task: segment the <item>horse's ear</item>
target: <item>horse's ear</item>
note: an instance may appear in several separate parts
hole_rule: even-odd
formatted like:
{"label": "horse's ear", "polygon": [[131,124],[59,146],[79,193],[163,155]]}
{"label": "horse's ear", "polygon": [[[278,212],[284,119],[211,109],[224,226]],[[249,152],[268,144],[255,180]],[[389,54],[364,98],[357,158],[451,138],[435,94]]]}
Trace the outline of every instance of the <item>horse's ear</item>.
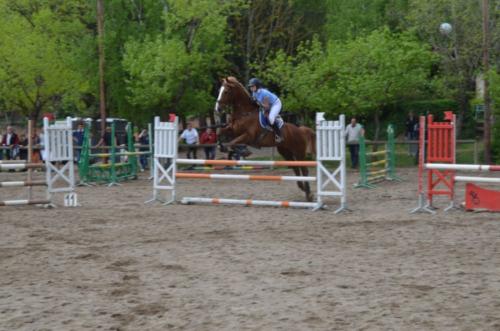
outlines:
{"label": "horse's ear", "polygon": [[225,85],[226,83],[226,78],[225,77],[221,77],[220,79],[220,83],[221,85]]}

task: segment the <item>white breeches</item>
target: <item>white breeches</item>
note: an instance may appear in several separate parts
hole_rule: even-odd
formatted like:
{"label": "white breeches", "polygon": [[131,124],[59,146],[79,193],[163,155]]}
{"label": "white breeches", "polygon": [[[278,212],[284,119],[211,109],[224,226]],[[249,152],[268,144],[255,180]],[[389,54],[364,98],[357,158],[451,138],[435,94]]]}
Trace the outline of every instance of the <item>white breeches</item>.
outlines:
{"label": "white breeches", "polygon": [[282,106],[280,99],[277,99],[275,103],[272,106],[269,113],[269,121],[271,125],[273,125],[277,116],[278,116],[281,110]]}

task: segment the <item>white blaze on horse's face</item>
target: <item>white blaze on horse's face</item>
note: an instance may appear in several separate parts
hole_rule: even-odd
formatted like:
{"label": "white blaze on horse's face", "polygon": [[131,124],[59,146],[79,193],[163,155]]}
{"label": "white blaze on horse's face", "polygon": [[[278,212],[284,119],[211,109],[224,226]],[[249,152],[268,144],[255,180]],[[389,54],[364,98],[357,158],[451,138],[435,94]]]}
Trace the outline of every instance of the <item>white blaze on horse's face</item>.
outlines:
{"label": "white blaze on horse's face", "polygon": [[216,103],[215,108],[215,110],[218,114],[220,111],[220,107],[219,103],[221,99],[225,88],[224,85],[222,85],[219,91],[219,93]]}

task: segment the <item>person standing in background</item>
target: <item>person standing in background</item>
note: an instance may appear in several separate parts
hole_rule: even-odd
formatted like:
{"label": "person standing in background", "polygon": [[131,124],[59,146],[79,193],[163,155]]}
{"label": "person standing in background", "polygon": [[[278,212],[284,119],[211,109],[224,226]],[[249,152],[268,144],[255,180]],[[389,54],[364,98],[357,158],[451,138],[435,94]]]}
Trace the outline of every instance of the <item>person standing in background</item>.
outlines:
{"label": "person standing in background", "polygon": [[186,144],[191,146],[188,146],[187,155],[186,157],[189,159],[194,158],[192,159],[197,159],[197,148],[196,146],[199,142],[199,138],[197,130],[193,127],[192,123],[188,122],[187,127],[182,133],[179,138],[179,142],[183,139],[185,140]]}
{"label": "person standing in background", "polygon": [[73,132],[73,141],[74,145],[75,153],[74,152],[76,162],[79,162],[81,153],[81,148],[83,144],[84,136],[84,125],[80,122],[77,127],[77,130]]}
{"label": "person standing in background", "polygon": [[19,154],[20,160],[28,161],[28,138],[25,133],[20,135],[19,144]]}
{"label": "person standing in background", "polygon": [[[145,152],[149,151],[149,134],[147,129],[143,129],[137,137],[137,141],[140,145],[139,150],[141,152]],[[139,155],[139,159],[141,167],[141,171],[144,171],[148,166],[148,155],[144,154]]]}
{"label": "person standing in background", "polygon": [[405,134],[407,140],[410,141],[409,146],[409,155],[412,156],[416,156],[418,149],[418,143],[416,144],[411,143],[411,141],[414,141],[418,139],[418,118],[414,116],[413,112],[409,112],[408,117],[405,124],[406,131]]}
{"label": "person standing in background", "polygon": [[359,140],[362,135],[364,135],[364,131],[361,125],[357,121],[355,117],[353,117],[350,124],[345,128],[345,133],[347,140],[347,144],[350,152],[351,160],[351,166],[354,170],[358,167],[359,153]]}
{"label": "person standing in background", "polygon": [[3,136],[0,132],[0,160],[2,160],[4,156],[4,149],[2,147],[1,143],[3,140]]}
{"label": "person standing in background", "polygon": [[208,146],[204,147],[204,149],[205,155],[207,160],[215,159],[216,149],[217,136],[215,132],[210,128],[207,128],[202,134],[200,139],[200,143],[203,144],[212,144],[215,146]]}
{"label": "person standing in background", "polygon": [[9,160],[14,160],[17,155],[16,153],[18,148],[19,140],[18,136],[16,134],[11,126],[7,126],[7,132],[3,137],[1,143],[2,146],[9,147],[6,151],[6,159]]}

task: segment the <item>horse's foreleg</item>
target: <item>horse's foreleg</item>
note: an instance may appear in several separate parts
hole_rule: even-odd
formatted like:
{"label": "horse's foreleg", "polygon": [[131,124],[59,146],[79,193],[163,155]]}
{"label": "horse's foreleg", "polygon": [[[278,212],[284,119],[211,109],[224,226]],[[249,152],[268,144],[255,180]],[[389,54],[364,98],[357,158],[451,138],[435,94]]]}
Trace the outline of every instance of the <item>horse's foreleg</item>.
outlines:
{"label": "horse's foreleg", "polygon": [[217,130],[218,144],[221,152],[225,153],[226,151],[227,153],[227,148],[223,145],[221,137],[231,137],[231,139],[234,135],[233,128],[230,126],[225,126],[227,127],[218,128]]}
{"label": "horse's foreleg", "polygon": [[241,144],[245,144],[248,142],[249,136],[247,133],[245,133],[235,138],[228,143],[228,144],[230,147],[234,147],[236,145]]}

